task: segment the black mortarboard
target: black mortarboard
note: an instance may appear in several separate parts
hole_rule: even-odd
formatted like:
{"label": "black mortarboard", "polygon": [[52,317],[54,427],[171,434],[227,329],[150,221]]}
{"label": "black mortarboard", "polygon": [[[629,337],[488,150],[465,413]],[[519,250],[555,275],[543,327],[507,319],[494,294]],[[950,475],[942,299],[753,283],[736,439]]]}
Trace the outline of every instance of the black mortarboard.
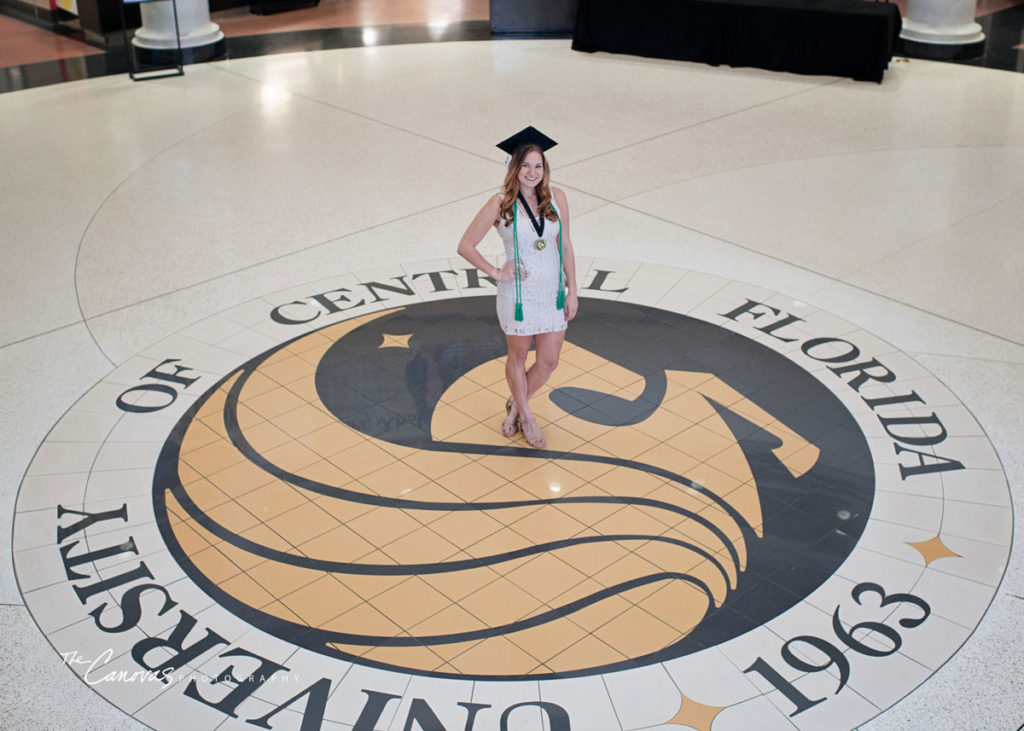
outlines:
{"label": "black mortarboard", "polygon": [[537,145],[542,151],[546,151],[556,145],[557,143],[536,129],[532,126],[529,126],[496,145],[500,149],[511,156],[520,146],[531,144]]}

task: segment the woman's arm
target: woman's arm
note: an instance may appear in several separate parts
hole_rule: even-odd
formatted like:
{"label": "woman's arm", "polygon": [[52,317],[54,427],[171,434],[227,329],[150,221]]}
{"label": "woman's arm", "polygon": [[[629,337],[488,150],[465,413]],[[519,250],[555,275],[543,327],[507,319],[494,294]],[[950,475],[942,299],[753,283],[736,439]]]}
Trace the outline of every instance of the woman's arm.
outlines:
{"label": "woman's arm", "polygon": [[567,286],[565,308],[565,314],[567,321],[575,318],[578,308],[576,272],[574,252],[569,229],[569,222],[570,218],[567,200],[563,191],[557,188],[553,188],[552,193],[559,210],[561,220],[562,232],[561,236],[563,268],[565,273]]}
{"label": "woman's arm", "polygon": [[471,222],[460,240],[458,247],[458,254],[479,270],[496,281],[508,281],[514,277],[514,262],[508,262],[500,269],[491,264],[478,250],[478,246],[490,228],[494,226],[499,217],[501,198],[497,195],[493,195],[484,205]]}

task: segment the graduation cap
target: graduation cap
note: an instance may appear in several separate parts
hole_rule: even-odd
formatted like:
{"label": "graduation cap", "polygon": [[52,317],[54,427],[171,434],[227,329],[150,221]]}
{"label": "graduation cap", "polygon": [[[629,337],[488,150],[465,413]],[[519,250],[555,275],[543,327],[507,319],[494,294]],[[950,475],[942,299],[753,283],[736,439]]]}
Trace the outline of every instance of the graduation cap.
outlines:
{"label": "graduation cap", "polygon": [[543,152],[558,144],[532,126],[529,126],[496,145],[500,149],[509,155],[513,155],[516,150],[523,145],[532,144],[537,145]]}

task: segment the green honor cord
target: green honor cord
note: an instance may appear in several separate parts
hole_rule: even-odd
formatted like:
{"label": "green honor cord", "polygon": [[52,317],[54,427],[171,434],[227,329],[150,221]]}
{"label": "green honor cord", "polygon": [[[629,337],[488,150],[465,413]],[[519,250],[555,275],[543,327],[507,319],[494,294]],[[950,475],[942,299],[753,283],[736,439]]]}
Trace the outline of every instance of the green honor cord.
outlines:
{"label": "green honor cord", "polygon": [[[518,201],[513,205],[513,232],[515,283],[515,312],[514,319],[520,322],[524,320],[522,297],[522,290],[518,241]],[[559,263],[559,285],[556,300],[556,309],[563,310],[565,302],[565,282],[561,226],[560,215],[555,206],[555,210],[559,225],[558,243]]]}
{"label": "green honor cord", "polygon": [[524,320],[522,297],[522,289],[520,269],[520,261],[517,230],[518,226],[517,218],[518,204],[515,203],[513,209],[513,231],[514,251],[515,263],[514,261],[515,291],[515,310],[514,319],[519,322]]}
{"label": "green honor cord", "polygon": [[555,207],[559,228],[558,241],[559,263],[559,286],[556,301],[556,309],[563,310],[565,302],[565,278],[562,247],[562,237],[560,215]]}

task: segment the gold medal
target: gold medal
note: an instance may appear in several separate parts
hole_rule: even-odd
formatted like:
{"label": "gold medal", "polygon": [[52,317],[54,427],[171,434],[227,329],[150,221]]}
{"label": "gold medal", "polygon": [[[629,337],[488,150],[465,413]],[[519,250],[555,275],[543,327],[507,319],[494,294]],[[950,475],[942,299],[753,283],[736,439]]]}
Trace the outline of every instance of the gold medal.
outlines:
{"label": "gold medal", "polygon": [[539,251],[545,250],[547,243],[543,238],[535,240],[535,248]]}

